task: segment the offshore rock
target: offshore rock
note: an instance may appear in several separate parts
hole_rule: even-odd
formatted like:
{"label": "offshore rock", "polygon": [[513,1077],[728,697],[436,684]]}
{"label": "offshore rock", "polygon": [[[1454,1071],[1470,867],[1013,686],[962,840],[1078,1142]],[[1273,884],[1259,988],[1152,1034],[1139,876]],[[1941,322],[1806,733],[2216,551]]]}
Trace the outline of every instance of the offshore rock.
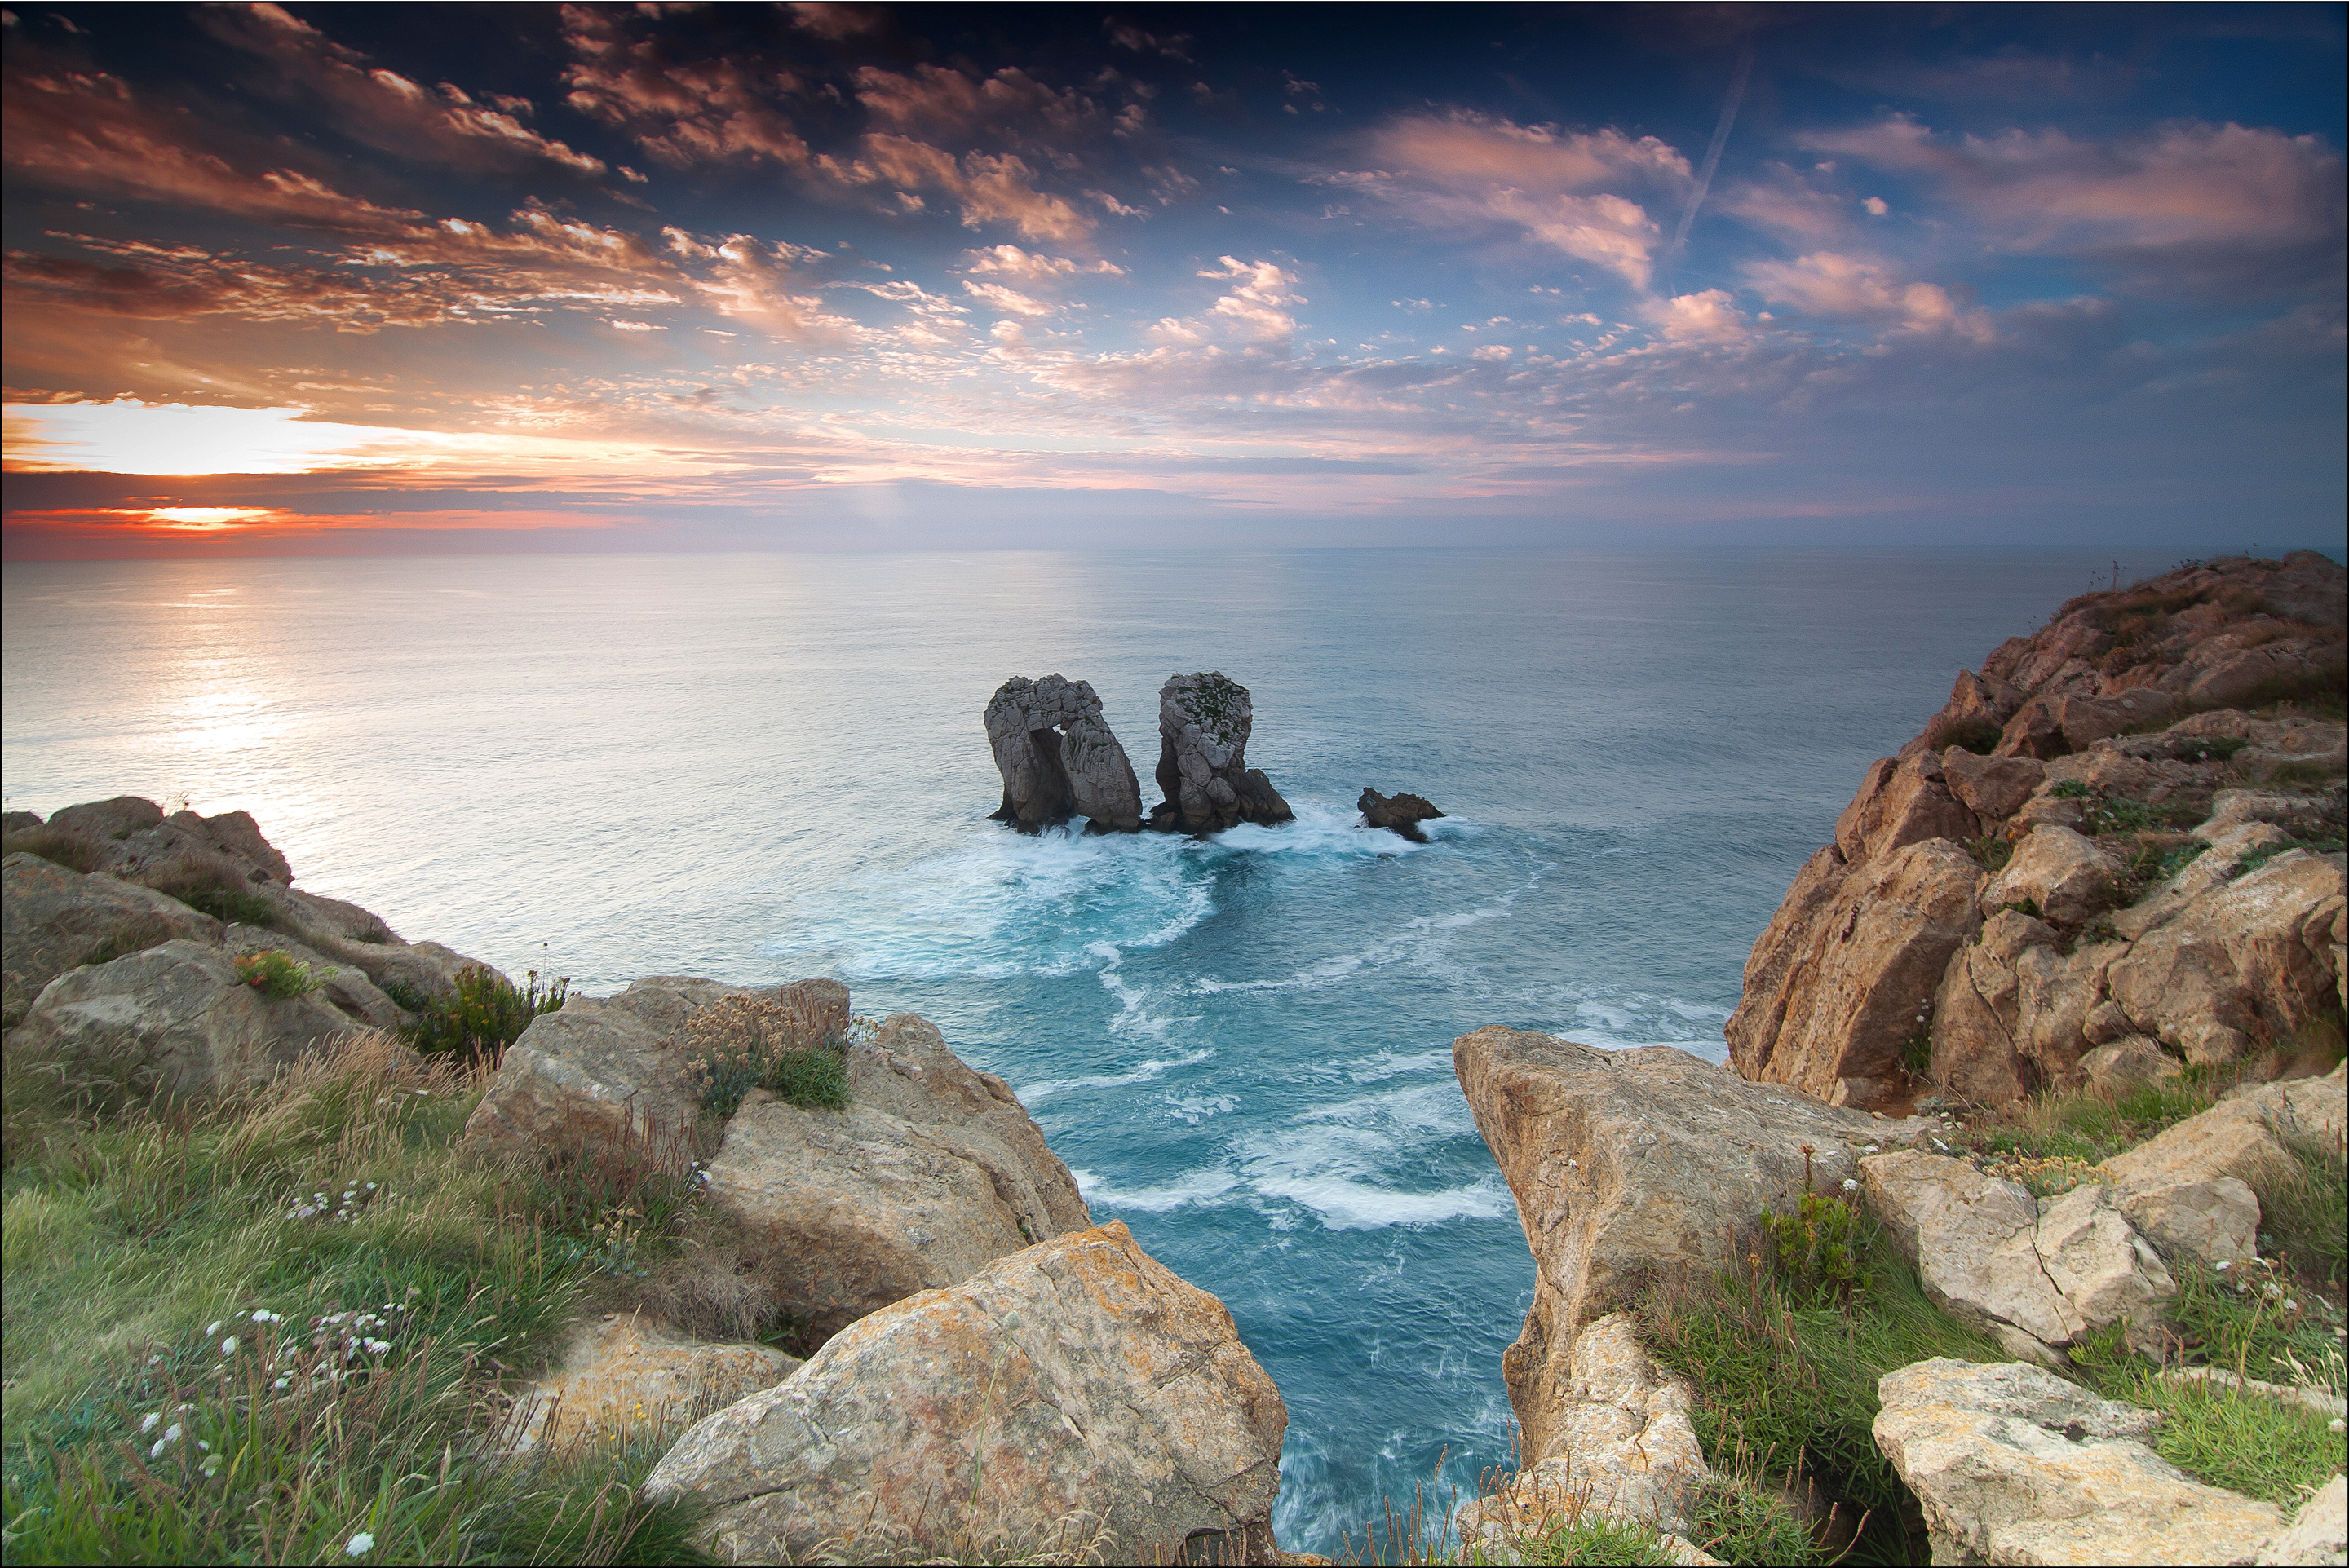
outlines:
{"label": "offshore rock", "polygon": [[1389,830],[1413,842],[1427,842],[1426,834],[1417,826],[1422,821],[1444,818],[1444,813],[1421,796],[1400,792],[1390,798],[1366,787],[1358,800],[1358,808],[1370,828]]}
{"label": "offshore rock", "polygon": [[1596,1375],[1576,1348],[1588,1323],[1619,1308],[1637,1280],[1658,1270],[1713,1271],[1732,1261],[1761,1211],[1791,1207],[1810,1181],[1828,1191],[1857,1174],[1860,1160],[1882,1148],[1923,1138],[1922,1125],[1823,1105],[1783,1088],[1747,1083],[1718,1066],[1671,1047],[1649,1047],[1609,1052],[1535,1033],[1489,1026],[1454,1041],[1454,1068],[1475,1121],[1510,1187],[1537,1269],[1536,1295],[1521,1333],[1502,1361],[1529,1468],[1557,1454],[1588,1426]]}
{"label": "offshore rock", "polygon": [[1872,1429],[1878,1445],[1919,1498],[1935,1563],[2073,1564],[2253,1563],[2287,1526],[2282,1509],[2193,1480],[2144,1443],[2159,1416],[2105,1399],[2038,1367],[1933,1359],[1888,1373],[1879,1383],[1881,1408]]}
{"label": "offshore rock", "polygon": [[1055,673],[1037,681],[1014,676],[999,687],[983,713],[989,744],[1004,786],[1002,803],[991,818],[1031,833],[1081,814],[1098,830],[1133,832],[1142,828],[1139,784],[1127,755],[1103,719],[1101,703],[1088,681],[1070,682]]}
{"label": "offshore rock", "polygon": [[1152,828],[1204,835],[1247,821],[1270,825],[1294,820],[1294,813],[1262,771],[1246,767],[1245,748],[1252,728],[1252,704],[1247,688],[1216,672],[1172,676],[1161,689],[1159,720],[1162,749],[1154,778],[1165,798],[1151,813]]}
{"label": "offshore rock", "polygon": [[1093,1223],[1071,1174],[1003,1079],[964,1065],[933,1026],[915,1014],[897,1014],[885,1020],[874,1039],[849,1044],[850,1105],[843,1110],[803,1109],[755,1090],[733,1119],[707,1177],[709,1202],[734,1223],[745,1265],[780,1305],[822,1337],[910,1295],[965,1281],[1010,1253]]}
{"label": "offshore rock", "polygon": [[925,1292],[873,1313],[826,1343],[798,1374],[699,1422],[660,1460],[645,1485],[651,1500],[693,1496],[709,1509],[706,1542],[721,1560],[754,1562],[1064,1561],[1278,1563],[1270,1522],[1287,1413],[1276,1386],[1247,1349],[1224,1305],[1150,1258],[1120,1222],[1066,1234],[1009,1256],[949,1288]]}

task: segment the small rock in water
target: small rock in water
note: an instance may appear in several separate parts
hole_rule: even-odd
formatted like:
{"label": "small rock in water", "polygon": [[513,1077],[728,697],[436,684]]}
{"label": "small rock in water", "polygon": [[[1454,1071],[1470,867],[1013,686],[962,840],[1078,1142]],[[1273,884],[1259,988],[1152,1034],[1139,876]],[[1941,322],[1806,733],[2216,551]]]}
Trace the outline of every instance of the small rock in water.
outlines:
{"label": "small rock in water", "polygon": [[1423,797],[1401,791],[1389,798],[1366,786],[1358,801],[1358,808],[1369,827],[1385,829],[1414,842],[1427,842],[1426,837],[1418,825],[1421,821],[1444,818],[1445,814]]}

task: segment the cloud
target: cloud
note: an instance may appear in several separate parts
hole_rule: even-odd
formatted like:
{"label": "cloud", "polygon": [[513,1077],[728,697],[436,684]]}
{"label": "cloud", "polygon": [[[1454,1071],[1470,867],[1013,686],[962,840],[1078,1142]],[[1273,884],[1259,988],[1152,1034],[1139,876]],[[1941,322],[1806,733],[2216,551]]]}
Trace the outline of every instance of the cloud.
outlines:
{"label": "cloud", "polygon": [[626,37],[619,15],[568,5],[563,10],[564,37],[575,57],[564,75],[571,108],[627,131],[651,157],[672,167],[686,168],[698,162],[771,162],[789,169],[805,165],[809,148],[768,95],[791,91],[798,83],[790,73],[757,70],[730,59],[686,64],[670,61],[657,39]]}
{"label": "cloud", "polygon": [[1193,346],[1215,342],[1235,343],[1262,348],[1288,346],[1298,327],[1289,307],[1308,301],[1295,291],[1297,276],[1276,263],[1261,261],[1242,262],[1229,255],[1219,258],[1219,267],[1197,273],[1201,278],[1233,282],[1236,285],[1201,314],[1181,318],[1164,317],[1152,328],[1152,335],[1167,344]]}
{"label": "cloud", "polygon": [[2319,137],[2189,121],[2106,141],[2077,140],[2060,129],[1943,139],[1909,117],[1897,116],[1868,127],[1806,133],[1802,143],[1930,182],[1986,228],[1996,244],[2010,251],[2077,255],[2113,262],[2131,288],[2147,292],[2195,294],[2298,287],[2339,279],[2347,211],[2341,157]]}
{"label": "cloud", "polygon": [[999,310],[1024,316],[1042,316],[1053,314],[1056,307],[1004,285],[965,280],[962,286],[969,294]]}
{"label": "cloud", "polygon": [[1726,290],[1711,289],[1668,299],[1654,318],[1667,343],[1733,345],[1746,342],[1752,332],[1746,318],[1734,307],[1733,296]]}
{"label": "cloud", "polygon": [[1027,252],[1009,243],[965,252],[966,269],[974,273],[994,273],[1012,276],[1035,284],[1087,273],[1124,276],[1127,270],[1102,258],[1086,264],[1066,258]]}
{"label": "cloud", "polygon": [[1764,296],[1814,315],[1889,325],[1911,333],[1950,333],[1977,341],[1987,341],[1996,333],[1988,312],[1961,308],[1944,287],[1928,282],[1903,282],[1882,263],[1822,250],[1791,262],[1765,261],[1748,263],[1744,270],[1748,282]]}
{"label": "cloud", "polygon": [[957,204],[965,226],[975,228],[995,222],[1008,222],[1028,239],[1066,242],[1089,237],[1094,222],[1061,197],[1036,189],[1033,170],[1017,155],[969,152],[959,158],[937,147],[903,136],[884,133],[866,137],[864,155],[845,161],[822,157],[817,165],[845,184],[888,184],[910,192],[926,189],[941,191]]}

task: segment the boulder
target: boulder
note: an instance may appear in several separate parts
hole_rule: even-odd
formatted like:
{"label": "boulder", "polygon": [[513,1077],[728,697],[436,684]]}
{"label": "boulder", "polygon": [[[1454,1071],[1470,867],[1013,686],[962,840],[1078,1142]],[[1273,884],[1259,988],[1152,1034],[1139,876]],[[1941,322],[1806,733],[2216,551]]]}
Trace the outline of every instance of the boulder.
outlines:
{"label": "boulder", "polygon": [[2167,1083],[2183,1074],[2184,1065],[2160,1049],[2158,1043],[2147,1037],[2131,1035],[2095,1047],[2081,1058],[2080,1066],[2090,1087],[2116,1099],[2145,1085]]}
{"label": "boulder", "polygon": [[2044,922],[2010,907],[1985,920],[1979,938],[1954,955],[1932,1000],[1930,1027],[1931,1075],[1935,1082],[1972,1103],[1999,1106],[2037,1088],[2074,1088],[2084,1079],[2078,1064],[2088,1047],[2087,1024],[2096,1006],[2104,969],[2122,948],[2113,944],[2087,944],[2062,953],[2057,932]]}
{"label": "boulder", "polygon": [[777,1301],[819,1336],[835,1334],[852,1322],[916,1292],[957,1284],[1023,1247],[1093,1223],[1071,1175],[1003,1080],[963,1065],[933,1026],[914,1014],[887,1018],[874,1038],[849,1049],[851,1103],[845,1110],[807,1110],[759,1093],[745,1100],[708,1170],[709,1199],[740,1232],[744,1257]]}
{"label": "boulder", "polygon": [[2005,867],[1991,882],[1981,897],[1984,908],[1993,910],[2027,903],[2043,918],[2057,925],[2078,926],[2112,904],[2125,872],[2122,866],[2090,840],[2065,827],[2044,823],[2021,840]]}
{"label": "boulder", "polygon": [[556,1367],[522,1389],[505,1420],[505,1447],[524,1452],[545,1442],[559,1447],[580,1441],[657,1435],[672,1422],[691,1422],[791,1377],[803,1363],[763,1344],[694,1342],[640,1315],[615,1315],[574,1329]]}
{"label": "boulder", "polygon": [[990,747],[1004,785],[1002,803],[991,817],[1030,833],[1081,814],[1099,830],[1137,831],[1142,826],[1140,789],[1127,754],[1104,720],[1099,697],[1087,681],[1070,682],[1055,673],[1037,681],[1014,676],[998,688],[983,714]]}
{"label": "boulder", "polygon": [[1783,1088],[1746,1083],[1712,1063],[1668,1046],[1609,1052],[1537,1034],[1489,1026],[1454,1041],[1454,1068],[1476,1124],[1509,1184],[1537,1268],[1535,1299],[1518,1339],[1504,1356],[1504,1369],[1529,1468],[1558,1453],[1584,1423],[1599,1373],[1574,1359],[1585,1324],[1621,1306],[1636,1282],[1658,1270],[1713,1270],[1728,1263],[1764,1209],[1791,1206],[1810,1179],[1826,1190],[1856,1174],[1861,1158],[1893,1140],[1923,1137],[1921,1126],[1822,1105]]}
{"label": "boulder", "polygon": [[1941,756],[1945,779],[1954,798],[1985,825],[2013,816],[2038,787],[2044,775],[2044,766],[2031,758],[1979,755],[1953,746]]}
{"label": "boulder", "polygon": [[218,858],[233,865],[238,881],[289,886],[295,878],[284,855],[264,837],[251,814],[239,810],[205,817],[185,809],[167,816],[154,802],[136,796],[65,808],[50,816],[49,828],[73,833],[95,846],[103,871],[129,881],[174,861]]}
{"label": "boulder", "polygon": [[28,853],[13,853],[0,862],[0,1027],[16,1027],[42,989],[53,979],[95,958],[121,956],[176,938],[217,943],[221,923],[159,892],[101,873],[84,875]]}
{"label": "boulder", "polygon": [[1426,836],[1418,825],[1421,821],[1441,819],[1445,815],[1423,797],[1400,792],[1390,799],[1366,786],[1357,801],[1358,809],[1370,828],[1389,830],[1413,842],[1427,842]]}
{"label": "boulder", "polygon": [[1980,835],[1981,821],[1951,793],[1939,755],[1921,750],[1905,759],[1881,758],[1864,774],[1860,788],[1836,823],[1835,841],[1847,861],[1855,863],[1886,856],[1907,845],[1938,838],[1963,841]]}
{"label": "boulder", "polygon": [[[466,1124],[463,1142],[471,1148],[533,1156],[632,1131],[650,1137],[681,1138],[697,1126],[702,1114],[697,1088],[688,1079],[688,1059],[678,1038],[696,1012],[724,995],[751,994],[750,989],[697,977],[655,976],[636,981],[613,998],[571,996],[561,1010],[537,1016],[504,1053],[492,1084]],[[805,1045],[844,1031],[849,1022],[848,993],[837,981],[804,980],[773,993],[797,1017],[796,1040]]]}
{"label": "boulder", "polygon": [[1954,953],[1980,928],[1975,895],[1981,871],[1962,850],[1944,838],[1905,845],[1852,868],[1815,854],[1747,961],[1743,997],[1725,1026],[1733,1067],[1747,1078],[1790,1085],[1819,1099],[1861,1107],[1898,1105],[1909,1093],[1910,1080],[1901,1063],[1902,1042],[1918,1029]]}
{"label": "boulder", "polygon": [[2267,1545],[2256,1561],[2262,1565],[2338,1565],[2349,1561],[2349,1482],[2339,1473],[2303,1504],[2286,1529]]}
{"label": "boulder", "polygon": [[2066,1345],[2089,1331],[2126,1318],[2143,1325],[2159,1315],[2160,1304],[2175,1294],[2175,1284],[2157,1254],[2116,1210],[2100,1184],[2091,1183],[2053,1199],[2038,1201],[2022,1184],[1986,1175],[1966,1161],[1916,1150],[1875,1155],[1860,1161],[1861,1192],[1904,1256],[1916,1267],[1928,1297],[1953,1315],[1987,1328],[2016,1327],[2043,1347]]}
{"label": "boulder", "polygon": [[8,1045],[19,1060],[51,1063],[68,1084],[104,1084],[134,1093],[160,1090],[180,1096],[202,1096],[259,1081],[313,1048],[351,1030],[354,1023],[318,992],[280,1000],[265,996],[240,980],[230,956],[215,944],[175,938],[143,951],[63,974],[45,986]]}
{"label": "boulder", "polygon": [[2251,1184],[2289,1160],[2287,1139],[2342,1150],[2349,1126],[2349,1078],[2338,1066],[2329,1076],[2268,1083],[2230,1098],[2105,1162],[2119,1208],[2138,1229],[2166,1247],[2189,1253],[2209,1264],[2243,1262],[2254,1257],[2260,1210]]}
{"label": "boulder", "polygon": [[1933,1359],[1893,1371],[1880,1379],[1875,1440],[1920,1501],[1936,1563],[2074,1564],[2252,1563],[2286,1525],[2282,1510],[2191,1480],[2145,1445],[2158,1415],[2105,1400],[2039,1367]]}
{"label": "boulder", "polygon": [[649,1500],[695,1499],[708,1510],[706,1542],[722,1562],[992,1560],[1055,1553],[1073,1561],[1271,1563],[1278,1560],[1270,1524],[1287,1414],[1277,1387],[1248,1352],[1223,1305],[1156,1263],[1115,1222],[1060,1236],[1001,1259],[956,1285],[913,1295],[865,1316],[824,1345],[798,1374],[698,1422],[659,1461],[644,1486]]}
{"label": "boulder", "polygon": [[1159,719],[1162,749],[1154,778],[1165,798],[1151,813],[1152,827],[1204,835],[1246,821],[1271,825],[1293,820],[1294,814],[1262,771],[1246,767],[1245,748],[1252,730],[1252,703],[1247,688],[1216,672],[1172,675],[1161,689]]}

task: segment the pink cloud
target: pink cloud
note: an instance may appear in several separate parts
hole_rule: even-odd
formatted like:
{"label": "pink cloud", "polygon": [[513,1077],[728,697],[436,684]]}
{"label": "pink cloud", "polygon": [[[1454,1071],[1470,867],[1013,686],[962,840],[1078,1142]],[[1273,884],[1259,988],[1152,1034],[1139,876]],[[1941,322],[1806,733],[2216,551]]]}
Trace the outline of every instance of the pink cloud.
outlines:
{"label": "pink cloud", "polygon": [[615,14],[568,5],[563,10],[565,40],[576,58],[565,74],[571,108],[627,130],[655,160],[680,169],[699,161],[771,161],[789,169],[807,162],[808,147],[770,97],[794,89],[797,79],[784,73],[760,73],[729,59],[687,65],[671,62],[652,37],[629,41]]}
{"label": "pink cloud", "polygon": [[1996,335],[1988,312],[1964,308],[1940,285],[1926,282],[1905,282],[1880,262],[1825,251],[1809,253],[1792,263],[1769,261],[1749,263],[1744,271],[1750,284],[1768,298],[1815,315],[1886,324],[1913,333],[1949,333],[1982,343]]}

